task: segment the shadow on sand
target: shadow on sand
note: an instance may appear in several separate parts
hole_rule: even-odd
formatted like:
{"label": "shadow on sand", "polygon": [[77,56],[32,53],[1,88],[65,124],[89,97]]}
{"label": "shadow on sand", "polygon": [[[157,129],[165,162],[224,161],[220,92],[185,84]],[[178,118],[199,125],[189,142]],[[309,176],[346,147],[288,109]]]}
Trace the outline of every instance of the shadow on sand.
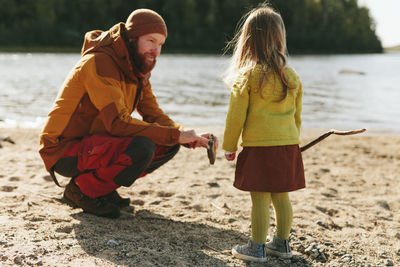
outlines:
{"label": "shadow on sand", "polygon": [[86,213],[79,213],[70,215],[81,222],[73,226],[77,240],[84,251],[94,257],[108,260],[117,265],[131,266],[230,266],[308,266],[312,265],[306,259],[296,256],[288,263],[273,257],[266,263],[260,264],[242,261],[231,257],[231,248],[236,244],[247,243],[247,238],[242,233],[232,230],[225,230],[202,224],[172,220],[146,210],[141,210],[135,213],[132,206],[121,210],[121,217],[117,219],[100,218]]}

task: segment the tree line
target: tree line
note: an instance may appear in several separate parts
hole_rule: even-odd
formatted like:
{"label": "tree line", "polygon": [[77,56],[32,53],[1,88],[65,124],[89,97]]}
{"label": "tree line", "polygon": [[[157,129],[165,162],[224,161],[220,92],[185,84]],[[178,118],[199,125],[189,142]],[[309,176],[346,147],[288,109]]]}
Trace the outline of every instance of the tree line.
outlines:
{"label": "tree line", "polygon": [[[0,0],[0,48],[25,47],[46,47],[71,48],[79,51],[85,32],[95,29],[107,30],[115,24],[126,19],[133,10],[139,8],[150,8],[161,14],[167,23],[169,37],[164,47],[164,52],[211,53],[221,53],[227,42],[231,40],[236,30],[239,19],[248,11],[264,1],[250,0],[137,0],[133,1],[123,0]],[[357,53],[382,52],[382,45],[375,32],[375,26],[367,8],[358,6],[357,0],[269,0],[269,4],[280,12],[284,20],[287,32],[287,40],[289,53]]]}

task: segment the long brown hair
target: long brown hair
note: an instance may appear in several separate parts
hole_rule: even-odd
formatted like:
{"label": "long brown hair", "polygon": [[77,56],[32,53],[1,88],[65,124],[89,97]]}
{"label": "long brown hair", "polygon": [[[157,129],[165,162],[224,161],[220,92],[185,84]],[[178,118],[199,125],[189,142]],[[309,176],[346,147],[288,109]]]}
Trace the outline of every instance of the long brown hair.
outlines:
{"label": "long brown hair", "polygon": [[230,66],[227,71],[224,80],[230,87],[239,71],[251,71],[258,62],[263,68],[264,74],[260,82],[260,94],[263,98],[261,88],[266,77],[266,75],[272,71],[279,74],[280,79],[284,86],[285,96],[288,85],[283,73],[286,67],[287,62],[286,55],[286,33],[284,24],[280,14],[275,11],[265,3],[263,3],[243,16],[238,25],[239,29],[232,40],[228,44],[225,51],[233,47],[233,53]]}

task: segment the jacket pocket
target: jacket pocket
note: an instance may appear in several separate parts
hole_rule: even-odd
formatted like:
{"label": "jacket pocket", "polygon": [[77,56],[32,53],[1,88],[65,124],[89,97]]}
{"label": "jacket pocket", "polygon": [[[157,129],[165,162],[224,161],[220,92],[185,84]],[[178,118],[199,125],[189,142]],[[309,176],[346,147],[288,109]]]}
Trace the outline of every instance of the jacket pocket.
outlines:
{"label": "jacket pocket", "polygon": [[79,156],[78,167],[81,171],[93,169],[97,169],[102,167],[106,167],[110,162],[112,158],[113,154],[110,148],[112,147],[112,142],[109,141],[101,144],[95,144],[91,143],[84,145],[81,151]]}

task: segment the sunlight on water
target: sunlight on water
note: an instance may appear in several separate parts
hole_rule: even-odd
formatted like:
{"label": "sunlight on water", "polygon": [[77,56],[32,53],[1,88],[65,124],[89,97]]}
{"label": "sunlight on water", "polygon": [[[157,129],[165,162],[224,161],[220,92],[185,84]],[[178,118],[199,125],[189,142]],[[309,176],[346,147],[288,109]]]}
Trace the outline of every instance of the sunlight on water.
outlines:
{"label": "sunlight on water", "polygon": [[[400,53],[385,54],[314,56],[291,56],[288,63],[295,68],[303,83],[304,96],[303,101],[303,126],[307,127],[344,129],[365,127],[371,130],[385,130],[400,133],[400,109],[399,105],[400,91],[398,73],[400,69]],[[222,74],[228,63],[228,58],[219,56],[177,55],[163,55],[159,57],[157,65],[152,74],[151,81],[154,93],[157,95],[160,106],[171,118],[184,125],[197,126],[223,126],[229,99],[229,91],[221,81]],[[36,127],[42,125],[67,74],[79,59],[79,54],[25,54],[0,53],[0,126],[20,127]]]}

